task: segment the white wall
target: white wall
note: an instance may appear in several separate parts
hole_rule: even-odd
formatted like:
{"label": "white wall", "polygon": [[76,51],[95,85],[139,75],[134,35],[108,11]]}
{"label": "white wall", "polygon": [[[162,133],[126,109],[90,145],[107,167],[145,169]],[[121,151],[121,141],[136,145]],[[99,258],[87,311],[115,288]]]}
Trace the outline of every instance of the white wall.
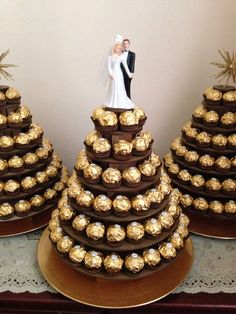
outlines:
{"label": "white wall", "polygon": [[161,156],[167,151],[172,138],[179,134],[181,126],[190,116],[194,106],[200,102],[204,88],[215,83],[211,76],[218,70],[208,63],[219,60],[218,49],[235,50],[236,8],[236,1],[231,0],[84,0],[0,0],[0,51],[10,48],[11,53],[7,61],[20,66],[11,70],[16,80],[9,85],[17,87],[23,96],[23,103],[29,105],[36,121],[45,128],[45,132],[61,155],[66,165],[72,168],[77,152],[81,149],[84,137],[93,126],[90,117],[93,108],[103,103],[106,93],[106,88],[98,82],[99,65],[110,44],[112,36],[118,33],[130,38],[132,50],[136,52],[137,58],[135,75],[132,85],[133,100],[147,111],[148,117],[147,127],[152,131],[157,149]]}

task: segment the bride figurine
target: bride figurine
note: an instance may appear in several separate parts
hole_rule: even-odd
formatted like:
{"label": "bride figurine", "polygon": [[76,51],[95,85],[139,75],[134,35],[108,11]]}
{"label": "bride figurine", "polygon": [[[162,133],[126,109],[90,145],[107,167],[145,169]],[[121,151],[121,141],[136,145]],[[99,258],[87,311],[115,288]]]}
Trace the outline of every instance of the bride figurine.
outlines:
{"label": "bride figurine", "polygon": [[107,107],[121,109],[131,109],[135,106],[131,99],[127,96],[125,88],[123,74],[121,68],[121,63],[122,63],[127,74],[131,79],[134,75],[129,71],[125,57],[122,52],[123,49],[121,36],[116,35],[115,42],[112,52],[112,56],[108,56],[108,71],[110,76],[110,80],[108,90],[108,94],[105,102],[105,106]]}

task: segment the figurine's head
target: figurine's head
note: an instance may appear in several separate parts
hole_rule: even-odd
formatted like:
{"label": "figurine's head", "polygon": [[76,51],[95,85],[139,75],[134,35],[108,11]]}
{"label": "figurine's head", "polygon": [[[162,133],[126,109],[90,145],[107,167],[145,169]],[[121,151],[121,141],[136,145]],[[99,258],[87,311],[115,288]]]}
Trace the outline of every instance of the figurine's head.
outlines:
{"label": "figurine's head", "polygon": [[123,48],[122,44],[118,43],[114,45],[113,52],[114,54],[121,55],[122,53]]}
{"label": "figurine's head", "polygon": [[130,42],[130,40],[128,39],[124,39],[123,42],[123,47],[125,51],[128,50],[129,50]]}

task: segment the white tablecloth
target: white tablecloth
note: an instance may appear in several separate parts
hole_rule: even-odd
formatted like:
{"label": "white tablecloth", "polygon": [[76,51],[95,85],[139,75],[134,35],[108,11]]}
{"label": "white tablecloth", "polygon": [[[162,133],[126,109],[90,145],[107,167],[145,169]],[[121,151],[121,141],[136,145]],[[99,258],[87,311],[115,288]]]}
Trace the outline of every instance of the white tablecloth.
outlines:
{"label": "white tablecloth", "polygon": [[[219,240],[206,238],[198,236],[192,236],[193,243],[195,251],[195,258],[192,269],[188,277],[178,288],[174,293],[178,293],[182,292],[189,293],[196,293],[200,292],[213,293],[223,292],[228,293],[236,293],[236,240]],[[28,234],[14,237],[4,238],[0,238],[0,292],[9,291],[16,293],[24,292],[28,291],[34,293],[38,293],[48,291],[56,293],[54,289],[49,286],[42,276],[39,270],[36,257],[37,243],[42,231],[37,231]]]}

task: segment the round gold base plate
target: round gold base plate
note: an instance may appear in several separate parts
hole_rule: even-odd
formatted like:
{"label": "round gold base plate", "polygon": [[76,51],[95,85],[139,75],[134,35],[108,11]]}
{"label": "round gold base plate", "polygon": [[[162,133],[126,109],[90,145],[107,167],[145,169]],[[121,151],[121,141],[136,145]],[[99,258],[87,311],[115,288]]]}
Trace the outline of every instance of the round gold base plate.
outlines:
{"label": "round gold base plate", "polygon": [[184,279],[190,270],[193,259],[193,249],[192,242],[190,238],[186,240],[185,247],[178,254],[173,263],[159,271],[155,271],[152,275],[141,279],[135,280],[114,282],[108,279],[101,279],[89,278],[82,275],[77,271],[69,266],[55,251],[52,247],[51,241],[49,239],[49,232],[47,228],[43,233],[38,245],[38,261],[41,272],[50,285],[63,295],[71,299],[84,304],[96,307],[105,308],[130,308],[148,304],[161,299],[173,291]]}
{"label": "round gold base plate", "polygon": [[215,219],[213,220],[209,217],[204,216],[199,214],[199,215],[192,214],[191,212],[185,212],[185,214],[189,217],[190,221],[188,228],[190,232],[207,237],[209,237],[221,239],[236,239],[236,223],[235,221],[223,220],[216,221]]}
{"label": "round gold base plate", "polygon": [[52,210],[56,207],[54,205],[52,208],[48,208],[48,209],[44,211],[28,217],[22,217],[21,219],[0,221],[0,237],[6,237],[18,235],[36,230],[47,225],[50,219]]}

